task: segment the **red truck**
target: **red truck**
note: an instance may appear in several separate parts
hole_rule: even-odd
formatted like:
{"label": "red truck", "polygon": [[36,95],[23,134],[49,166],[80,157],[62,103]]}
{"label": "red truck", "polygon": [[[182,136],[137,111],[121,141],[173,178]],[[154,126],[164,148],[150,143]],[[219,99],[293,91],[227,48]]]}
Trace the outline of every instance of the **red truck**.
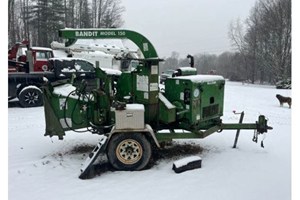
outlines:
{"label": "red truck", "polygon": [[[48,71],[49,68],[48,63],[48,59],[54,57],[53,51],[51,48],[39,47],[30,47],[29,45],[29,41],[25,40],[24,41],[17,43],[9,49],[8,54],[8,72],[27,72],[30,70],[35,72]],[[32,58],[32,69],[27,69],[28,66],[25,65],[28,60],[29,55],[27,54],[30,53],[30,57]]]}
{"label": "red truck", "polygon": [[48,60],[54,57],[53,51],[51,48],[39,47],[30,47],[29,41],[25,40],[14,45],[8,50],[8,81],[9,87],[8,96],[8,100],[19,98],[21,106],[28,107],[42,105],[41,92],[39,88],[42,82],[44,74],[48,74],[50,69]]}
{"label": "red truck", "polygon": [[[29,48],[27,40],[13,46],[9,51],[8,90],[8,99],[9,101],[17,98],[21,107],[34,107],[43,105],[43,102],[41,86],[47,81],[51,82],[69,80],[74,73],[76,77],[73,84],[80,84],[83,78],[87,81],[87,89],[95,86],[95,81],[94,64],[84,59],[79,58],[59,57],[54,58],[52,49],[41,47],[33,47]],[[108,74],[115,77],[119,76],[121,72],[119,70],[107,69],[102,69]]]}

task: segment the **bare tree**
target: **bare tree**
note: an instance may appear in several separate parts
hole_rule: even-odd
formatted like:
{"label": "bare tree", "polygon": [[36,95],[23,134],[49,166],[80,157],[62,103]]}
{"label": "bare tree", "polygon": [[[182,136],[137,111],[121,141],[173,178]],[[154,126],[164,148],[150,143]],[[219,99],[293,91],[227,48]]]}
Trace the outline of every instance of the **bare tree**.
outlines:
{"label": "bare tree", "polygon": [[119,0],[99,0],[98,5],[98,23],[97,21],[98,28],[102,28],[119,27],[123,25],[122,14],[125,10],[126,9],[122,6],[121,5],[121,1]]}
{"label": "bare tree", "polygon": [[97,28],[119,27],[123,25],[122,13],[126,10],[121,4],[121,0],[62,0],[8,0],[8,32],[9,46],[10,46],[20,40],[25,39],[30,40],[32,45],[45,46],[49,46],[52,39],[57,39],[57,31],[61,28],[65,27],[76,28],[86,28],[99,27]]}
{"label": "bare tree", "polygon": [[244,48],[249,59],[248,58],[248,62],[250,65],[250,70],[248,71],[250,74],[250,79],[253,84],[257,79],[257,73],[263,71],[257,66],[259,66],[258,61],[258,55],[259,49],[258,51],[258,46],[259,40],[258,42],[259,34],[259,30],[258,32],[259,26],[260,17],[259,14],[258,7],[256,4],[253,9],[252,8],[250,16],[246,21],[248,28],[246,35],[244,36],[244,40],[245,44]]}
{"label": "bare tree", "polygon": [[258,79],[262,82],[266,80],[274,83],[280,79],[285,79],[291,77],[291,0],[260,0],[253,8],[247,20],[245,32],[244,34],[240,34],[240,27],[238,24],[235,26],[231,25],[229,33],[229,36],[234,45],[243,56],[245,61],[245,66],[252,82]]}
{"label": "bare tree", "polygon": [[264,59],[261,59],[262,64],[269,69],[273,79],[276,81],[279,79],[291,77],[291,0],[266,0],[259,3],[261,10],[260,10],[262,18],[261,19],[260,30],[260,34],[261,56]]}
{"label": "bare tree", "polygon": [[9,0],[8,3],[8,30],[9,45],[14,44],[16,42],[16,38],[15,21],[15,0]]}
{"label": "bare tree", "polygon": [[[246,39],[244,37],[246,33],[243,23],[241,22],[239,18],[237,20],[230,23],[229,31],[228,33],[230,41],[231,39],[232,44],[242,57],[243,59],[243,66],[245,67],[246,75],[245,79],[248,80],[250,79],[250,70],[251,70],[249,66],[249,56],[246,51],[246,44],[244,39]],[[238,76],[242,74],[238,72],[237,72],[236,71],[235,76]]]}

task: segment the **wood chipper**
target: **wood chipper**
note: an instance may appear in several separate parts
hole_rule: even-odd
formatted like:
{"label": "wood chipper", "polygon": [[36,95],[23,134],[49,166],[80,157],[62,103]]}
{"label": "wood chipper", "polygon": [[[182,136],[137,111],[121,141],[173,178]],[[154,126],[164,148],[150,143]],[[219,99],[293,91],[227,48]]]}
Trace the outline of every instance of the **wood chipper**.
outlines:
{"label": "wood chipper", "polygon": [[[222,76],[212,75],[197,75],[192,68],[189,73],[187,67],[182,71],[180,76],[170,77],[165,80],[164,90],[160,90],[159,81],[159,58],[154,47],[146,37],[134,31],[115,29],[63,29],[58,31],[60,36],[68,41],[64,45],[69,46],[80,38],[103,39],[129,39],[137,45],[143,54],[144,59],[136,59],[138,65],[130,70],[123,71],[120,77],[105,73],[96,63],[95,88],[87,92],[85,81],[76,87],[72,85],[73,80],[62,81],[45,84],[43,88],[46,129],[45,136],[57,136],[62,140],[66,131],[76,131],[80,132],[87,131],[98,134],[103,135],[102,139],[89,156],[84,166],[81,170],[83,176],[100,153],[105,153],[111,165],[118,170],[143,170],[147,165],[152,155],[152,149],[161,147],[161,143],[174,139],[187,138],[204,138],[213,133],[225,130],[237,130],[236,144],[240,129],[253,129],[257,135],[265,133],[272,128],[267,125],[266,116],[260,115],[255,123],[242,123],[242,117],[239,123],[223,123],[221,117],[223,116],[225,80]],[[176,130],[185,130],[179,132]]]}

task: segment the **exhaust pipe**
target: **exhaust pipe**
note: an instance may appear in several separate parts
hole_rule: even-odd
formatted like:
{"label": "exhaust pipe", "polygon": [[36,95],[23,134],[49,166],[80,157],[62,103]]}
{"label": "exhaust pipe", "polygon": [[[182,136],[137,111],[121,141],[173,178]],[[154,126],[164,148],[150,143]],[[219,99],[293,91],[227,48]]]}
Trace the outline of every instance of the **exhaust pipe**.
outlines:
{"label": "exhaust pipe", "polygon": [[189,54],[188,53],[187,58],[191,59],[190,60],[190,64],[189,62],[190,66],[191,67],[193,68],[194,66],[194,57]]}

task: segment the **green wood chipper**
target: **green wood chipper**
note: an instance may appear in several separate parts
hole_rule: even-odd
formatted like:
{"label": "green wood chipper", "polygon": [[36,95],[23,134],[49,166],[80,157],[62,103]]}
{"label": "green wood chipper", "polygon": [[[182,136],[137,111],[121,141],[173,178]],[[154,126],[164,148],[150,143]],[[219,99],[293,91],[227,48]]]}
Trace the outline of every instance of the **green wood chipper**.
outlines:
{"label": "green wood chipper", "polygon": [[255,123],[242,123],[244,112],[241,113],[240,122],[228,124],[222,122],[224,102],[224,93],[225,81],[222,76],[212,75],[198,75],[195,69],[185,68],[178,72],[182,75],[167,78],[164,83],[164,89],[160,90],[159,79],[159,58],[154,47],[148,39],[139,33],[130,30],[110,29],[63,29],[58,31],[60,37],[66,40],[65,46],[73,44],[78,39],[128,39],[137,45],[143,55],[143,59],[135,59],[137,65],[132,68],[127,68],[118,76],[105,73],[96,62],[95,77],[95,87],[87,91],[85,81],[75,87],[72,79],[65,81],[46,83],[43,87],[45,119],[46,123],[46,131],[45,136],[57,136],[62,140],[66,131],[75,131],[79,132],[90,131],[104,136],[89,156],[81,171],[81,178],[85,174],[100,153],[105,153],[111,165],[118,170],[140,170],[146,167],[152,155],[152,148],[161,148],[162,143],[173,139],[188,138],[204,138],[210,134],[224,130],[237,130],[234,146],[236,145],[240,129],[251,129],[255,131],[256,135],[265,133],[272,128],[267,125],[267,118],[261,114]]}

